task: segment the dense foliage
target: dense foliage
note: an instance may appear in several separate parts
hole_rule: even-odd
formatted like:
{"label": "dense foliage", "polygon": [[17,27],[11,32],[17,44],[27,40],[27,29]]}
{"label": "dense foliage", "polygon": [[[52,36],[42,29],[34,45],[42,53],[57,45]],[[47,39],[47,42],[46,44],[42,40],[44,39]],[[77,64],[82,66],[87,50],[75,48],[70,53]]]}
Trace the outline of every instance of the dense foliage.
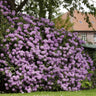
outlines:
{"label": "dense foliage", "polygon": [[72,31],[71,32],[73,31],[72,26],[73,28],[74,23],[70,22],[70,18],[69,15],[66,19],[62,19],[62,15],[52,21],[54,22],[56,28],[59,29],[63,28],[68,31]]}
{"label": "dense foliage", "polygon": [[88,55],[84,54],[83,47],[82,48],[80,44],[85,43],[77,37],[77,33],[73,33],[65,31],[64,29],[56,30],[54,27],[54,23],[47,19],[41,18],[42,19],[35,18],[32,16],[27,15],[23,14],[18,14],[18,16],[15,15],[15,11],[10,11],[6,6],[2,6],[8,2],[4,1],[0,1],[0,11],[3,15],[9,22],[10,26],[7,30],[6,28],[6,33],[0,44],[0,82],[1,88],[2,88],[8,92],[30,92],[40,90],[69,90],[73,91],[82,89],[82,83],[85,79],[88,82],[90,82],[92,73],[91,73],[94,69],[92,60],[91,59]]}
{"label": "dense foliage", "polygon": [[85,53],[90,54],[88,55],[92,58],[95,69],[93,73],[92,79],[93,85],[96,89],[96,51],[94,47],[94,49],[92,48],[84,48]]}
{"label": "dense foliage", "polygon": [[[47,18],[52,19],[54,15],[54,13],[58,13],[58,8],[59,10],[60,5],[62,5],[64,9],[68,10],[71,14],[71,16],[75,9],[76,10],[80,10],[86,13],[86,15],[87,15],[87,12],[85,12],[85,7],[88,11],[89,9],[90,14],[93,14],[95,17],[96,13],[96,8],[94,6],[96,3],[94,0],[89,0],[91,1],[87,0],[5,0],[7,1],[7,5],[8,3],[11,7],[10,8],[11,10],[15,10],[17,12],[21,12],[21,11],[25,12],[26,10],[26,13],[31,14],[33,16]],[[89,22],[89,20],[88,16],[86,16],[86,20],[89,24],[88,20]]]}

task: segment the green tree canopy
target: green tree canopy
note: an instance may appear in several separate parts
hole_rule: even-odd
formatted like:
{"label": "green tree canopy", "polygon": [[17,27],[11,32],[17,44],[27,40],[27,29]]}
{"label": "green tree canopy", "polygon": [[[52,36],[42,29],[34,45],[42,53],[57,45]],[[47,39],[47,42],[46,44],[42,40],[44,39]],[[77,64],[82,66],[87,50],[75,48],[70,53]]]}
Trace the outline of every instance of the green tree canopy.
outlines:
{"label": "green tree canopy", "polygon": [[[89,1],[89,0],[12,0],[7,0],[9,5],[12,6],[9,8],[16,11],[17,12],[21,12],[19,11],[26,12],[28,14],[29,14],[36,17],[41,17],[45,18],[52,19],[54,15],[54,13],[58,13],[58,9],[60,6],[62,4],[64,8],[68,10],[71,14],[72,16],[75,9],[76,11],[77,9],[80,10],[86,14],[86,19],[85,17],[86,22],[88,22],[90,26],[90,24],[89,19],[87,15],[87,12],[84,12],[84,7],[85,5],[87,9],[88,8],[89,9],[89,13],[94,15],[95,17],[96,13],[96,8],[94,7],[94,2],[93,0],[90,0],[91,1],[93,2],[93,4],[90,3]],[[82,4],[84,5],[83,7]]]}

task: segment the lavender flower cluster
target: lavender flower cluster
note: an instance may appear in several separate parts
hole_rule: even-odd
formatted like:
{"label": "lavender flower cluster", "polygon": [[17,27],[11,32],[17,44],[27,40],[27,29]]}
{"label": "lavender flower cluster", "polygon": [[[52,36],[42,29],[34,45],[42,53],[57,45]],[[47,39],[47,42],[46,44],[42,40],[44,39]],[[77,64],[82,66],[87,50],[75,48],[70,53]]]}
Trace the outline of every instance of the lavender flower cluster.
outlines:
{"label": "lavender flower cluster", "polygon": [[68,32],[63,29],[58,30],[54,28],[54,23],[47,19],[42,18],[40,19],[32,17],[34,16],[30,16],[23,14],[19,14],[17,18],[15,15],[15,11],[10,11],[7,7],[2,4],[4,3],[8,3],[4,0],[4,2],[0,0],[0,8],[3,15],[7,18],[9,22],[11,22],[10,28],[6,30],[7,34],[3,40],[3,42],[0,46],[1,50],[0,57],[0,73],[1,73],[5,76],[4,78],[5,86],[6,90],[10,90],[13,92],[22,92],[20,93],[26,92],[30,92],[40,90],[64,90],[68,91],[69,90],[71,91],[80,90],[81,86],[81,80],[85,80],[86,78],[91,81],[91,75],[93,74],[89,74],[88,70],[94,70],[93,66],[93,62],[90,57],[83,52],[84,48],[80,46],[84,42],[78,38],[77,33],[74,33]]}

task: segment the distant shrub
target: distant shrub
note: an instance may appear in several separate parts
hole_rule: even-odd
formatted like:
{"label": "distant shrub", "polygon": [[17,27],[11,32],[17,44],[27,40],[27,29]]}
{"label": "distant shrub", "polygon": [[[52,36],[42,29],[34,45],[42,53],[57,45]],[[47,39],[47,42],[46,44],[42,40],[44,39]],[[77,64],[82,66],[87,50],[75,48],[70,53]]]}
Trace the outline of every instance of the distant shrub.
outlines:
{"label": "distant shrub", "polygon": [[92,58],[93,62],[93,67],[94,65],[95,69],[94,71],[91,79],[92,79],[92,83],[91,81],[93,87],[95,87],[96,89],[96,51],[94,47],[94,49],[92,48],[84,48],[85,53],[90,54],[88,55]]}
{"label": "distant shrub", "polygon": [[3,9],[2,13],[11,23],[10,27],[6,30],[6,35],[4,35],[4,39],[2,39],[2,41],[0,45],[0,73],[1,77],[0,80],[1,80],[0,84],[4,85],[4,88],[9,92],[30,92],[40,90],[55,90],[53,91],[60,90],[69,90],[71,91],[80,90],[81,86],[81,81],[86,79],[86,77],[88,81],[91,81],[91,77],[92,73],[89,72],[94,70],[93,63],[91,59],[88,55],[84,54],[83,47],[80,45],[84,42],[77,37],[77,33],[73,33],[65,31],[64,29],[56,30],[54,27],[54,23],[47,19],[42,18],[40,19],[32,17],[34,16],[30,16],[23,14],[18,14],[18,16],[15,16],[15,11],[10,12],[12,11],[5,9],[7,8],[2,5],[2,1],[0,1],[0,8]]}
{"label": "distant shrub", "polygon": [[58,29],[64,28],[65,30],[70,31],[72,32],[73,30],[73,28],[72,28],[74,24],[74,22],[73,24],[70,20],[70,17],[68,15],[66,19],[61,18],[64,16],[60,15],[60,16],[54,19],[53,22],[55,23],[55,27]]}

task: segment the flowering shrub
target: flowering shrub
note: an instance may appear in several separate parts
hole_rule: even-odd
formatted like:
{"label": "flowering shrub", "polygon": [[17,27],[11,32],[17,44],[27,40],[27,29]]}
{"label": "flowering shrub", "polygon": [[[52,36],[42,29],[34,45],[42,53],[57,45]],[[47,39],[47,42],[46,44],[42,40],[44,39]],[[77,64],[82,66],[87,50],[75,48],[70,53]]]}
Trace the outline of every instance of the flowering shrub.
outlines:
{"label": "flowering shrub", "polygon": [[11,92],[30,92],[40,90],[69,90],[71,91],[80,90],[81,86],[81,81],[86,79],[90,81],[91,80],[91,76],[92,74],[88,72],[94,70],[93,65],[93,63],[90,57],[83,52],[83,47],[80,45],[84,42],[77,37],[77,33],[72,33],[68,32],[63,29],[57,30],[54,27],[54,23],[47,19],[42,18],[40,19],[32,17],[34,16],[30,16],[23,14],[19,14],[16,18],[15,13],[15,11],[10,12],[7,7],[3,6],[3,1],[0,1],[0,6],[2,14],[4,15],[11,24],[10,27],[6,30],[6,34],[0,45],[0,73],[2,77],[2,81],[4,86],[5,86],[5,89]]}

